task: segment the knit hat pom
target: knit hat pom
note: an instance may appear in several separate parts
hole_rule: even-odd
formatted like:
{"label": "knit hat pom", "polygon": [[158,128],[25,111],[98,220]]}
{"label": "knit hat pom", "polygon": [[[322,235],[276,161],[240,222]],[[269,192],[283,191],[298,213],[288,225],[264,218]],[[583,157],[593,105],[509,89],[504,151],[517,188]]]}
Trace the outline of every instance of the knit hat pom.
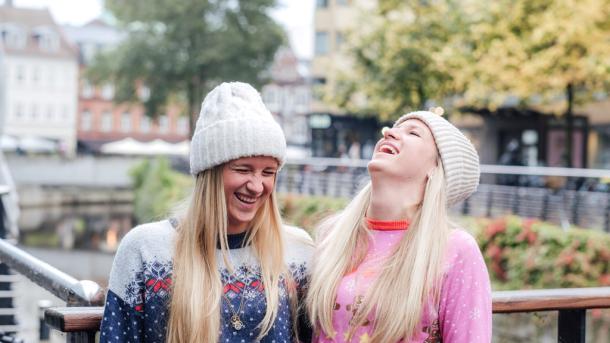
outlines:
{"label": "knit hat pom", "polygon": [[268,156],[276,158],[281,166],[284,162],[286,151],[286,142],[282,129],[265,106],[258,92],[249,84],[237,82],[223,83],[212,90],[204,99],[191,143],[190,160],[191,174],[195,175],[202,171],[237,158],[256,156]]}

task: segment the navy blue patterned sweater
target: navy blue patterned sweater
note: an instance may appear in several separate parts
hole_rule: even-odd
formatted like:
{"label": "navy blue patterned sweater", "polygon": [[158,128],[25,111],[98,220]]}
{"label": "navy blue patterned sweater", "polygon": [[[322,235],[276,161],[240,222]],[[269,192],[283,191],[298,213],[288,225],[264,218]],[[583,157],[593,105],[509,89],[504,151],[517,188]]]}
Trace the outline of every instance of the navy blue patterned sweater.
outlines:
{"label": "navy blue patterned sweater", "polygon": [[[168,304],[172,280],[172,259],[176,232],[169,220],[139,226],[130,231],[122,240],[113,263],[100,334],[100,342],[165,342],[167,321],[169,317]],[[263,285],[260,279],[260,269],[254,257],[251,247],[242,247],[243,235],[229,236],[230,257],[237,269],[232,275],[224,266],[218,249],[217,258],[226,297],[222,302],[221,311],[221,326],[219,342],[254,342],[259,332],[256,327],[262,321],[266,308]],[[297,283],[299,294],[303,294],[308,277],[308,269],[313,249],[310,237],[301,229],[285,226],[283,232],[285,248],[285,260],[294,279]],[[292,316],[286,288],[280,287],[280,306],[274,326],[260,342],[296,342],[292,328]],[[301,341],[309,341],[310,329],[301,312],[299,320],[299,337]],[[244,325],[243,329],[236,330],[230,321],[232,313],[237,311],[243,298],[243,310],[239,315]],[[233,308],[229,307],[227,300],[231,302]]]}

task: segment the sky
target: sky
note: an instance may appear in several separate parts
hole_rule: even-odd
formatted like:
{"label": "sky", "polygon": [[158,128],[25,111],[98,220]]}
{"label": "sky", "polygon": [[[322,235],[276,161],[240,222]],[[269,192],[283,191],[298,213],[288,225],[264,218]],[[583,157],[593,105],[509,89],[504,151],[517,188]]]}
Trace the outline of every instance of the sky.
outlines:
{"label": "sky", "polygon": [[[313,24],[314,0],[279,0],[279,5],[277,9],[273,10],[271,14],[287,31],[293,48],[296,54],[301,58],[311,58],[313,55]],[[95,18],[101,14],[102,8],[100,0],[13,0],[14,6],[21,7],[42,8],[47,7],[50,11],[57,22],[61,24],[81,25]]]}

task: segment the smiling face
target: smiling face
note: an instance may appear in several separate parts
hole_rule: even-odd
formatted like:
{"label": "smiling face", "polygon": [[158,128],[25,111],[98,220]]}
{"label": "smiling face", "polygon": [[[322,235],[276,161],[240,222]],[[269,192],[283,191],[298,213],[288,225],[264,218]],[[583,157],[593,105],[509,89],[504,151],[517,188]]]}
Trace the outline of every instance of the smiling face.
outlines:
{"label": "smiling face", "polygon": [[241,158],[226,163],[223,167],[223,178],[228,220],[228,233],[233,234],[243,232],[249,228],[249,224],[254,218],[257,212],[268,199],[272,192],[274,187],[277,172],[279,165],[276,159],[272,157],[262,156]]}
{"label": "smiling face", "polygon": [[438,154],[435,142],[431,132],[427,125],[417,119],[408,119],[396,127],[390,128],[384,132],[384,137],[376,144],[373,156],[368,165],[368,168],[372,178],[379,176],[393,178],[400,181],[413,180],[420,181],[425,179],[427,174],[436,164]]}

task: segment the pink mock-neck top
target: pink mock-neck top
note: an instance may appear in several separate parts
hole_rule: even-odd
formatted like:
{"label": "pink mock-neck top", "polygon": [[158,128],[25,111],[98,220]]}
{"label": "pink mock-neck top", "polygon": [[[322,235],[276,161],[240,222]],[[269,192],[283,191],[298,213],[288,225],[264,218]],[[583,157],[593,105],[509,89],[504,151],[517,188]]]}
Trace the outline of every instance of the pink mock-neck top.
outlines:
{"label": "pink mock-neck top", "polygon": [[[435,342],[452,343],[491,343],[491,291],[488,273],[478,245],[472,236],[465,231],[456,229],[451,232],[446,255],[445,269],[442,283],[440,303],[436,306],[432,304],[428,304],[421,319],[418,332],[409,343],[431,343]],[[357,296],[363,295],[379,275],[381,267],[391,254],[406,232],[409,224],[407,221],[381,221],[367,219],[367,223],[372,232],[367,254],[361,264],[353,271],[345,275],[338,286],[333,318],[334,336],[321,332],[313,341],[319,343],[369,342],[372,335],[374,318],[370,315],[369,322],[357,329],[351,339],[347,336],[350,329],[349,323],[353,316]]]}

